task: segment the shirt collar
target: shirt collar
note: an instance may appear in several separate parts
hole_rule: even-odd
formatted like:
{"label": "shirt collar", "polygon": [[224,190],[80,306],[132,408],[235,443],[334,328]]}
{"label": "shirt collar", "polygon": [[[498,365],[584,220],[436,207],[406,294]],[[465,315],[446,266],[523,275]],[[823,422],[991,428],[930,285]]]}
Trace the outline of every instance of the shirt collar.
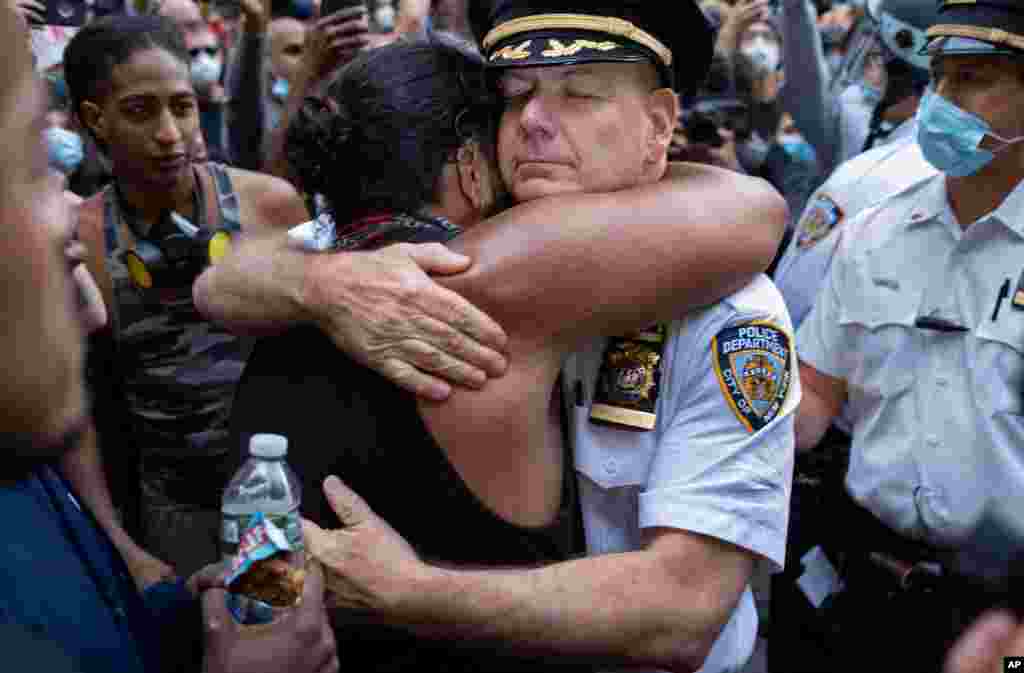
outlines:
{"label": "shirt collar", "polygon": [[[940,173],[931,179],[929,184],[915,194],[914,202],[907,213],[906,224],[909,229],[937,221],[945,223],[962,232],[963,228],[956,218],[949,202],[945,175]],[[995,210],[978,220],[994,219],[1019,236],[1024,237],[1024,222],[1021,217],[1024,212],[1024,181],[1023,179]]]}
{"label": "shirt collar", "polygon": [[1024,213],[1024,180],[1021,180],[1003,201],[988,217],[992,217],[1019,236],[1024,237],[1024,222],[1021,217]]}

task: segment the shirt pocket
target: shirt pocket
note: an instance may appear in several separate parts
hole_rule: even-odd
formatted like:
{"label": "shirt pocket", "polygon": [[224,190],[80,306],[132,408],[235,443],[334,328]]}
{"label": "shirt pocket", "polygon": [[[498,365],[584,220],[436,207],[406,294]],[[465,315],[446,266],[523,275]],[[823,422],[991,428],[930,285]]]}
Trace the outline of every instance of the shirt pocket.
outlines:
{"label": "shirt pocket", "polygon": [[996,413],[1006,413],[1016,415],[1024,415],[1024,311],[1014,310],[1007,311],[1003,309],[995,323],[985,317],[976,330],[976,361],[972,375],[976,377],[974,387],[979,393],[979,398],[984,407]]}
{"label": "shirt pocket", "polygon": [[888,398],[901,394],[912,386],[920,353],[918,328],[914,326],[918,316],[922,292],[912,288],[902,288],[894,280],[866,277],[854,284],[854,290],[841,304],[837,319],[847,338],[841,346],[846,352],[838,354],[838,359],[845,362],[846,380],[852,391],[858,390],[870,398]]}

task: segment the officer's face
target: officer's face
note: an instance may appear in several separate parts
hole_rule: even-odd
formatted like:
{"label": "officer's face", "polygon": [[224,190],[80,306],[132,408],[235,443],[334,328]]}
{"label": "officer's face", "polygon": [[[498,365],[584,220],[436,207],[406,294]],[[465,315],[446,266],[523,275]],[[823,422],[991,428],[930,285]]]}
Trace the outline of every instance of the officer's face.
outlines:
{"label": "officer's face", "polygon": [[587,63],[582,65],[508,68],[499,79],[506,109],[500,123],[498,155],[502,177],[516,201],[522,201],[559,193],[613,191],[657,180],[661,177],[672,130],[678,113],[671,110],[667,129],[659,116],[652,116],[652,111],[665,101],[666,90],[654,92],[659,85],[655,68],[647,64]]}
{"label": "officer's face", "polygon": [[0,145],[6,149],[0,156],[0,249],[6,256],[0,267],[0,309],[4,318],[4,328],[0,332],[0,371],[4,371],[4,384],[0,389],[0,432],[56,438],[84,414],[81,336],[74,317],[71,289],[63,255],[67,232],[47,222],[54,202],[63,196],[49,173],[41,134],[45,126],[44,88],[32,72],[23,34],[13,14],[0,8],[0,75],[7,84],[0,93]]}
{"label": "officer's face", "polygon": [[[937,94],[945,98],[964,110],[974,114],[988,122],[994,132],[1004,138],[1013,138],[1024,135],[1024,87],[1020,62],[1010,56],[984,55],[939,55],[932,60],[932,84]],[[1021,144],[1016,144],[997,154],[993,167],[1005,164],[1020,166],[1020,158],[1024,155]],[[995,150],[1003,145],[989,136],[983,140],[981,148]]]}

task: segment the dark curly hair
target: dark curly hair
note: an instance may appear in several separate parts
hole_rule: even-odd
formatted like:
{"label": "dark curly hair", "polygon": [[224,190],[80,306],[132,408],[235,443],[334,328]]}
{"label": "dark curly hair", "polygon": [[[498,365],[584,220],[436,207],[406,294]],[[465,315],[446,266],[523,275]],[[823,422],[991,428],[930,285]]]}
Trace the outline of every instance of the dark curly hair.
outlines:
{"label": "dark curly hair", "polygon": [[329,212],[341,223],[368,213],[390,210],[416,212],[429,204],[436,203],[443,167],[469,139],[479,142],[484,152],[492,153],[501,101],[485,73],[483,60],[473,46],[452,35],[434,32],[361,53],[340,71],[322,99],[308,99],[286,132],[286,157],[305,191],[324,195]]}
{"label": "dark curly hair", "polygon": [[71,110],[81,121],[80,106],[85,101],[101,102],[109,93],[113,68],[128,61],[136,53],[156,48],[165,50],[186,65],[190,62],[183,34],[174,22],[164,17],[152,15],[135,15],[113,14],[92,21],[79,30],[69,42],[64,53],[64,74],[69,96]]}

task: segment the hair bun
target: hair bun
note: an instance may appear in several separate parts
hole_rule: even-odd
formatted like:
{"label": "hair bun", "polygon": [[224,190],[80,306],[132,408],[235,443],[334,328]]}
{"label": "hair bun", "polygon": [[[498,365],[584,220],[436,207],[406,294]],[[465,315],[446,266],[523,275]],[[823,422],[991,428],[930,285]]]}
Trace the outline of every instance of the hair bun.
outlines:
{"label": "hair bun", "polygon": [[[287,130],[285,153],[288,161],[305,191],[309,193],[324,193],[328,191],[328,183],[337,176],[339,157],[344,155],[344,147],[356,130],[347,110],[342,107],[331,105],[319,98],[307,97]],[[337,185],[333,185],[333,191],[337,191]]]}

